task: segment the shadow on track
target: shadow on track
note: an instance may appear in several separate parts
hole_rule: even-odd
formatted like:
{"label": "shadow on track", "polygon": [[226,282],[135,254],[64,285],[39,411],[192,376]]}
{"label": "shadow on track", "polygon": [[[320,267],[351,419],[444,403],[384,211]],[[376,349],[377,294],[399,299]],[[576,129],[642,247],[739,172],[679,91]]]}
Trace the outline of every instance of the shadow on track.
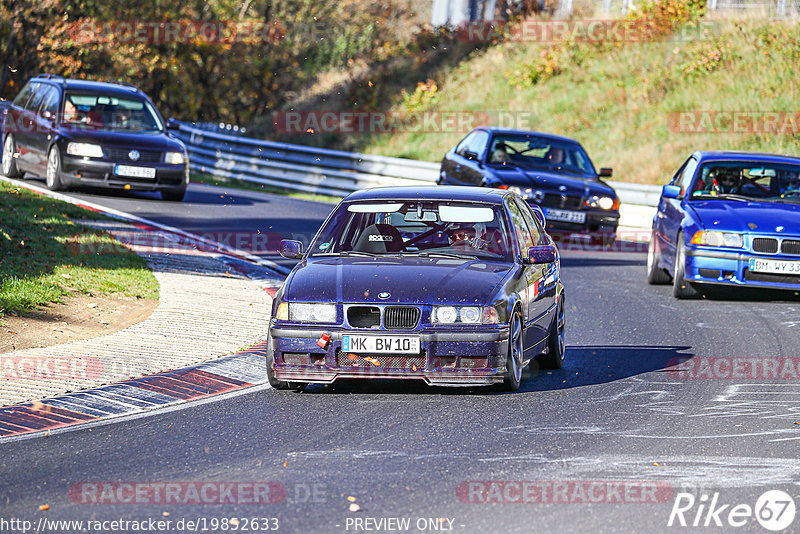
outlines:
{"label": "shadow on track", "polygon": [[498,386],[474,387],[453,387],[429,386],[418,380],[342,380],[329,385],[315,384],[307,387],[303,394],[388,394],[415,395],[419,394],[436,395],[513,395],[541,391],[560,390],[612,382],[646,373],[660,371],[677,363],[679,358],[683,360],[691,358],[692,354],[685,352],[692,347],[684,346],[567,346],[564,368],[554,371],[542,371],[526,369],[519,392],[505,392]]}

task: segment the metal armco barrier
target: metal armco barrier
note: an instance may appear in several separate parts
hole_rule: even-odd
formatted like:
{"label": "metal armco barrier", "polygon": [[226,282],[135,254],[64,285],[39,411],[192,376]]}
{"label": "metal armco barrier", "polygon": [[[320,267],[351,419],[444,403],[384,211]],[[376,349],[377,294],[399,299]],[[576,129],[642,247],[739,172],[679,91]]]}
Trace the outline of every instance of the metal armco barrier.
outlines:
{"label": "metal armco barrier", "polygon": [[[342,196],[362,188],[395,185],[423,185],[435,183],[439,173],[439,163],[364,154],[267,141],[203,130],[186,123],[179,123],[179,129],[174,132],[188,147],[191,169],[223,178],[263,184],[294,191]],[[661,188],[656,186],[618,182],[608,182],[617,192],[622,203],[620,226],[628,228],[650,228],[660,194]]]}

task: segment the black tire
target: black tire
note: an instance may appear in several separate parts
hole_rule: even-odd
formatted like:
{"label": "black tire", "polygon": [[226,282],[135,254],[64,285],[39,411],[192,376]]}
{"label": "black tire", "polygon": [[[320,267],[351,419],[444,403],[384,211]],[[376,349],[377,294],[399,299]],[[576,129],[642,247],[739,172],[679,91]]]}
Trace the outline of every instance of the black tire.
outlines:
{"label": "black tire", "polygon": [[566,322],[564,300],[563,293],[558,304],[548,336],[548,352],[539,357],[541,369],[558,369],[562,368],[564,362],[565,348],[565,330]]}
{"label": "black tire", "polygon": [[267,342],[266,361],[267,379],[271,387],[277,390],[301,390],[307,385],[299,382],[291,382],[279,380],[275,377],[273,369],[274,359],[274,354],[272,348],[271,338],[268,336]]}
{"label": "black tire", "polygon": [[8,134],[5,138],[3,143],[2,164],[2,169],[3,175],[9,178],[21,178],[25,174],[18,169],[16,160],[13,156],[16,152],[16,145],[12,134]]}
{"label": "black tire", "polygon": [[506,364],[507,372],[503,383],[505,391],[515,391],[519,389],[522,376],[523,349],[524,350],[523,340],[522,321],[518,311],[514,310],[511,318],[509,332],[509,343]]}
{"label": "black tire", "polygon": [[48,154],[46,176],[46,185],[49,190],[53,191],[57,191],[65,189],[62,179],[61,162],[60,152],[56,144],[50,148]]}
{"label": "black tire", "polygon": [[664,285],[670,283],[671,279],[667,271],[660,267],[659,266],[661,262],[661,253],[657,244],[657,237],[655,231],[653,231],[649,242],[647,260],[647,280],[650,285]]}
{"label": "black tire", "polygon": [[166,201],[180,202],[184,199],[186,192],[186,188],[182,188],[175,190],[162,190],[161,195],[162,199]]}
{"label": "black tire", "polygon": [[673,280],[673,296],[679,299],[693,299],[700,297],[700,292],[696,289],[692,283],[685,280],[685,239],[683,233],[680,233],[678,237]]}

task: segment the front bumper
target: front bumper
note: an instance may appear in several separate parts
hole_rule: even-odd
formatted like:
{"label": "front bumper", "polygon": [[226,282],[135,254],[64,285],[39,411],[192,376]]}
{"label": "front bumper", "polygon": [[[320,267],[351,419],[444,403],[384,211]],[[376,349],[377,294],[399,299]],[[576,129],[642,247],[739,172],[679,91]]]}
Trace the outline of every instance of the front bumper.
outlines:
{"label": "front bumper", "polygon": [[[542,205],[531,201],[527,201],[533,206],[537,206],[545,211],[546,221],[546,229],[566,232],[603,235],[611,235],[615,234],[619,223],[619,212],[613,210],[591,209],[562,208],[558,206],[550,206]],[[547,218],[547,209],[560,210],[577,211],[586,213],[586,218],[583,223],[579,223],[560,221]]]}
{"label": "front bumper", "polygon": [[685,279],[694,283],[770,288],[800,291],[800,276],[754,272],[749,270],[749,263],[751,258],[793,261],[800,261],[800,257],[781,255],[758,255],[746,251],[736,252],[709,249],[705,247],[699,247],[687,246],[685,258]]}
{"label": "front bumper", "polygon": [[[99,159],[62,155],[62,181],[69,186],[80,186],[97,187],[143,191],[178,190],[186,187],[189,177],[188,164],[174,165],[163,163],[149,163],[117,162]],[[115,175],[114,170],[117,164],[129,165],[154,168],[156,172],[155,178],[126,177]]]}
{"label": "front bumper", "polygon": [[[299,326],[277,326],[273,324],[270,329],[271,349],[274,355],[274,374],[278,380],[317,383],[331,383],[339,379],[419,379],[431,385],[467,386],[496,384],[503,381],[506,371],[505,365],[508,348],[508,325],[500,325],[478,329],[398,331],[378,330],[354,330],[311,328]],[[372,335],[410,335],[420,337],[421,353],[410,355],[346,354],[341,351],[343,334]],[[324,349],[316,344],[324,332],[331,337]]]}

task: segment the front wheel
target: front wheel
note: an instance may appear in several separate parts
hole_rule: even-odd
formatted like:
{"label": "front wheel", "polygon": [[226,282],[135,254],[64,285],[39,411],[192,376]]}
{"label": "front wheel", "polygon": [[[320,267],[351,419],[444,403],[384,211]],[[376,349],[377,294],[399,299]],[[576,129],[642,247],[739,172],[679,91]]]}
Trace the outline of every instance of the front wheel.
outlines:
{"label": "front wheel", "polygon": [[522,376],[523,346],[522,331],[522,321],[516,309],[512,315],[509,327],[509,344],[506,363],[507,372],[504,381],[504,386],[507,391],[515,391],[519,389]]}
{"label": "front wheel", "polygon": [[3,175],[9,178],[21,178],[24,173],[18,170],[17,162],[14,156],[16,152],[16,147],[13,135],[8,134],[5,139],[3,144],[2,163],[2,169]]}
{"label": "front wheel", "polygon": [[564,297],[562,295],[557,306],[556,314],[549,332],[548,341],[548,353],[540,357],[541,361],[541,365],[543,369],[559,369],[563,366],[565,351],[565,314]]}
{"label": "front wheel", "polygon": [[657,242],[656,243],[657,236],[655,231],[652,231],[650,241],[648,246],[647,263],[647,280],[650,285],[660,285],[667,284],[671,281],[669,275],[664,269],[659,266],[661,262],[661,256]]}
{"label": "front wheel", "polygon": [[48,156],[46,174],[46,185],[49,190],[56,191],[64,189],[64,186],[61,177],[61,160],[58,148],[54,145],[49,151]]}
{"label": "front wheel", "polygon": [[685,265],[686,261],[685,246],[685,239],[683,233],[680,233],[677,242],[677,249],[675,261],[673,281],[673,296],[679,299],[687,299],[698,298],[700,295],[699,291],[690,282],[685,279]]}
{"label": "front wheel", "polygon": [[168,201],[180,202],[184,199],[186,192],[186,188],[183,188],[175,190],[161,190],[161,196],[163,200]]}

